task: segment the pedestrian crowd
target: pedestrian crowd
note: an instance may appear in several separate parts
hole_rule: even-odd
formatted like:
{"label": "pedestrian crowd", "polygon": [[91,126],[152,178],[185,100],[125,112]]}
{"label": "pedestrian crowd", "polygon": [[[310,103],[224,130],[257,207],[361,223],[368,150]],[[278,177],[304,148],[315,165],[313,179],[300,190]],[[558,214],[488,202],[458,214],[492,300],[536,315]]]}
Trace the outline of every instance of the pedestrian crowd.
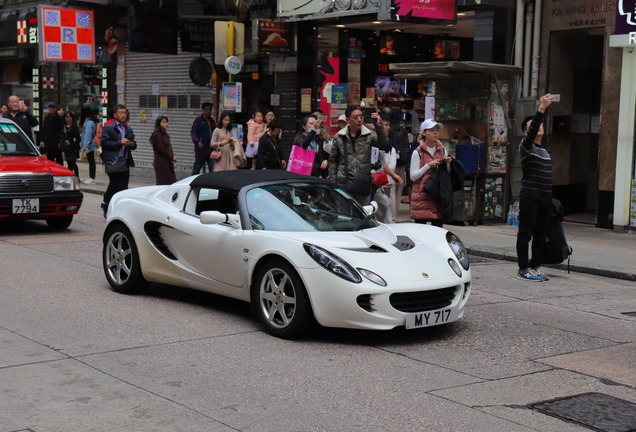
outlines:
{"label": "pedestrian crowd", "polygon": [[[453,209],[453,193],[464,180],[457,177],[457,164],[439,139],[443,124],[431,118],[421,122],[415,141],[411,143],[406,132],[390,110],[374,112],[366,119],[360,106],[350,105],[338,119],[336,132],[331,134],[320,111],[302,118],[289,155],[283,155],[280,142],[282,130],[273,111],[256,111],[246,125],[248,138],[245,143],[234,135],[231,112],[221,111],[218,124],[212,116],[213,104],[205,101],[191,127],[191,139],[194,146],[194,160],[192,175],[204,172],[244,169],[283,169],[327,179],[342,187],[363,206],[374,200],[379,205],[374,218],[383,223],[395,223],[405,186],[409,186],[410,217],[417,223],[442,227],[443,221],[451,217]],[[130,169],[134,164],[132,153],[137,147],[134,133],[129,124],[130,114],[125,105],[117,105],[102,126],[95,101],[90,101],[81,110],[78,124],[74,112],[66,112],[54,103],[49,103],[39,136],[40,148],[47,158],[62,165],[65,159],[69,168],[79,177],[77,159],[87,159],[90,176],[83,183],[95,182],[97,153],[104,164],[109,181],[102,205],[105,217],[109,201],[115,193],[128,188]],[[519,268],[517,277],[529,281],[546,281],[550,278],[541,269],[543,248],[550,221],[552,201],[552,167],[550,155],[542,144],[544,112],[556,100],[552,94],[541,96],[536,114],[523,120],[520,127],[524,135],[520,145],[522,180],[519,204],[519,229],[516,244]],[[166,116],[158,116],[149,140],[154,154],[153,162],[157,185],[167,185],[176,181],[177,160],[168,134],[169,120]],[[1,109],[0,115],[13,120],[29,137],[34,138],[33,129],[40,124],[27,105],[14,94]],[[531,256],[527,253],[531,243]]]}

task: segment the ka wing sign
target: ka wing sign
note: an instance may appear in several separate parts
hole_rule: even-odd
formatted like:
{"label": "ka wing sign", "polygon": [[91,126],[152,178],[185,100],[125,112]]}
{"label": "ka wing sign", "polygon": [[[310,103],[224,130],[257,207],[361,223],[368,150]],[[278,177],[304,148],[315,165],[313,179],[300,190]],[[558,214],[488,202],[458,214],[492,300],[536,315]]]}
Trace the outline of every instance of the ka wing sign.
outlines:
{"label": "ka wing sign", "polygon": [[610,47],[636,47],[636,0],[617,0],[615,27],[614,34],[610,36]]}

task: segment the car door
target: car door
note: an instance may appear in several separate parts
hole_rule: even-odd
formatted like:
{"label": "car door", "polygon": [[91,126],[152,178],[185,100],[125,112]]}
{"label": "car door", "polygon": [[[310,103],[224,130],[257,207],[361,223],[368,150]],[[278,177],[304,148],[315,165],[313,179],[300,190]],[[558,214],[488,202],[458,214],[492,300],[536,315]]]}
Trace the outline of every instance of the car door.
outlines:
{"label": "car door", "polygon": [[181,263],[192,271],[202,276],[232,287],[241,287],[245,284],[246,272],[246,266],[241,255],[243,250],[243,230],[232,227],[228,222],[214,225],[206,225],[201,223],[198,215],[201,211],[216,210],[226,212],[232,209],[218,207],[224,205],[218,199],[220,191],[213,189],[202,189],[197,193],[192,193],[188,199],[202,200],[197,205],[187,204],[185,210],[171,220],[170,225],[173,229],[163,230],[165,241]]}

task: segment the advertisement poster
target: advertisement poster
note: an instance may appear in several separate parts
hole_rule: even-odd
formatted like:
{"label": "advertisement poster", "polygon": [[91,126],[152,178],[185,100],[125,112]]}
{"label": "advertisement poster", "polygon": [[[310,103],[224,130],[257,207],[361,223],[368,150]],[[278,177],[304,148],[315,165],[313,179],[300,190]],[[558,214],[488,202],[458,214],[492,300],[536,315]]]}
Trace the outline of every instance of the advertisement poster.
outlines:
{"label": "advertisement poster", "polygon": [[361,78],[361,60],[357,59],[349,58],[348,61],[348,77],[350,82],[354,82],[359,83]]}
{"label": "advertisement poster", "polygon": [[242,87],[240,82],[232,83],[224,82],[222,85],[222,100],[223,110],[233,112],[241,112],[241,105]]}
{"label": "advertisement poster", "polygon": [[346,107],[347,102],[348,90],[348,84],[339,84],[337,85],[333,85],[331,91],[332,97],[331,101],[332,105],[332,108]]}
{"label": "advertisement poster", "polygon": [[258,20],[258,52],[288,54],[292,53],[292,49],[293,33],[291,23],[271,20]]}
{"label": "advertisement poster", "polygon": [[332,57],[325,54],[322,57],[320,73],[321,77],[320,110],[329,117],[331,112],[332,90],[332,86],[338,83],[340,79],[339,74],[339,67],[340,59],[337,57]]}
{"label": "advertisement poster", "polygon": [[348,85],[348,92],[347,103],[350,104],[356,104],[356,105],[360,103],[360,84],[357,82],[349,82]]}
{"label": "advertisement poster", "polygon": [[454,23],[456,20],[455,0],[428,0],[424,1],[418,0],[392,0],[393,14],[396,19],[415,22],[430,23]]}

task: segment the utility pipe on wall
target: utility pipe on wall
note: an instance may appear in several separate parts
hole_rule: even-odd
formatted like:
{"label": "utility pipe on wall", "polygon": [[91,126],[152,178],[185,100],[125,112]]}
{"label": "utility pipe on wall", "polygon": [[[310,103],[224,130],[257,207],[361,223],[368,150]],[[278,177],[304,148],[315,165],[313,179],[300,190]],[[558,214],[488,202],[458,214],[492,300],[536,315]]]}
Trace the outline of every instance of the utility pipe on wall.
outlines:
{"label": "utility pipe on wall", "polygon": [[528,97],[529,93],[530,81],[530,71],[531,67],[530,63],[531,57],[532,32],[533,14],[533,4],[529,3],[526,10],[524,45],[524,53],[523,76],[523,97]]}
{"label": "utility pipe on wall", "polygon": [[534,22],[533,31],[532,54],[532,65],[531,76],[530,97],[536,97],[538,93],[539,72],[540,54],[540,42],[541,26],[542,18],[541,20],[542,8],[542,0],[535,0],[534,9]]}
{"label": "utility pipe on wall", "polygon": [[520,67],[522,66],[523,58],[523,34],[524,4],[525,4],[524,0],[517,0],[516,12],[515,31],[515,40],[514,65]]}

